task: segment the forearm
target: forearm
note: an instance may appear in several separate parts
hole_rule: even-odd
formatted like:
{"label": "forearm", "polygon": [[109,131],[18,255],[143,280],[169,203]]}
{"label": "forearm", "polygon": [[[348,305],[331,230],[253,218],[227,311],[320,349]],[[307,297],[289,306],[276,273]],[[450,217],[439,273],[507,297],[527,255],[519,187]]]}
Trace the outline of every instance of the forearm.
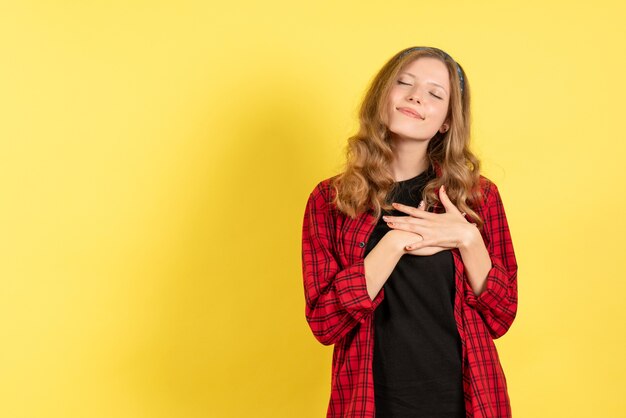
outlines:
{"label": "forearm", "polygon": [[474,225],[469,225],[467,230],[466,237],[459,246],[460,255],[461,255],[465,271],[473,291],[476,296],[480,295],[484,289],[487,277],[492,265],[490,256],[479,231]]}
{"label": "forearm", "polygon": [[364,261],[365,275],[369,297],[373,300],[389,277],[401,257],[404,253],[403,249],[398,246],[397,242],[393,240],[391,234],[387,233],[381,239],[375,247],[369,252]]}

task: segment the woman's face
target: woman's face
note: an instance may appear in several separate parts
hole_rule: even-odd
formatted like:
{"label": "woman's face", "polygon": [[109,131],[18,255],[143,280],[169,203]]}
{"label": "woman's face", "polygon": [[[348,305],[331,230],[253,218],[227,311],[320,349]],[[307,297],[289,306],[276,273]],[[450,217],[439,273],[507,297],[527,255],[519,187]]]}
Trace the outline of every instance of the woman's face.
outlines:
{"label": "woman's face", "polygon": [[443,132],[449,128],[449,124],[442,127],[448,111],[450,90],[449,72],[445,64],[438,59],[430,57],[421,57],[408,64],[393,82],[387,101],[387,126],[392,133],[392,137],[404,139],[429,140],[435,135],[438,130]]}

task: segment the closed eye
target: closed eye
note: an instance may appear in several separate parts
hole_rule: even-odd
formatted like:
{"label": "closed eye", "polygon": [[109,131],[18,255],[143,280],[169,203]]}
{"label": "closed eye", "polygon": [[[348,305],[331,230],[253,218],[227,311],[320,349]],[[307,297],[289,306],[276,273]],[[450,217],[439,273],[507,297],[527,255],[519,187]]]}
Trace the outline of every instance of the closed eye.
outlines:
{"label": "closed eye", "polygon": [[[403,85],[410,85],[412,84],[401,82],[403,81],[398,80],[397,83]],[[431,92],[430,94],[435,97],[441,100],[442,100],[442,98],[438,96]]]}

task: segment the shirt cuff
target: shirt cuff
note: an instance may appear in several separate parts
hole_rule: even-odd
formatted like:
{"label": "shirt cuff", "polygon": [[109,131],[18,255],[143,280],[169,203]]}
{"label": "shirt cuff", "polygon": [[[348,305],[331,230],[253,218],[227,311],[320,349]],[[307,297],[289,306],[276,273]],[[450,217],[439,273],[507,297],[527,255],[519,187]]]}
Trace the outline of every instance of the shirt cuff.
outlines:
{"label": "shirt cuff", "polygon": [[508,290],[509,283],[508,272],[500,261],[496,257],[491,257],[492,266],[487,275],[485,287],[481,293],[477,296],[475,294],[469,283],[468,279],[465,280],[466,288],[466,298],[469,305],[480,310],[492,310],[506,297]]}
{"label": "shirt cuff", "polygon": [[367,290],[366,280],[365,276],[364,259],[360,259],[355,263],[339,272],[335,278],[335,286],[337,294],[341,304],[351,315],[360,320],[367,314],[373,312],[382,301],[384,297],[384,290],[382,287],[374,299],[371,299]]}

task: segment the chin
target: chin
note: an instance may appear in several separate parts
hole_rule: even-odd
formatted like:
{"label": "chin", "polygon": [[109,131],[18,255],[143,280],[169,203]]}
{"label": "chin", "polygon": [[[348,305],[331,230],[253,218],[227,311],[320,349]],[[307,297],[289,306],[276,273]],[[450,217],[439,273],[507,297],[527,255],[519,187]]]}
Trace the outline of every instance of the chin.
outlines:
{"label": "chin", "polygon": [[422,141],[431,139],[434,135],[430,135],[417,132],[406,129],[389,129],[392,137],[397,137],[408,140],[417,140]]}

